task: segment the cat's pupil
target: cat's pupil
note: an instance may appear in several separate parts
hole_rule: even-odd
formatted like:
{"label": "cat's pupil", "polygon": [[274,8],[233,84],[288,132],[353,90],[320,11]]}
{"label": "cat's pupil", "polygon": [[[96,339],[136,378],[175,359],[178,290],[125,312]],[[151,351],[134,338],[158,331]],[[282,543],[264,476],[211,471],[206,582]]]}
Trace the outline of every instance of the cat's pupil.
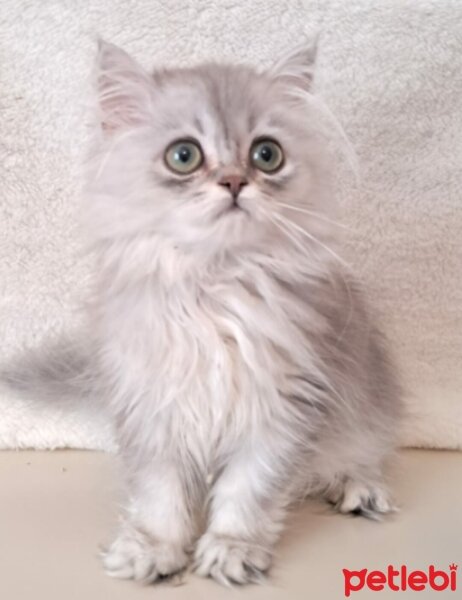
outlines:
{"label": "cat's pupil", "polygon": [[270,147],[268,146],[263,146],[260,151],[260,155],[262,159],[266,162],[270,162],[272,158],[273,153]]}
{"label": "cat's pupil", "polygon": [[190,162],[189,161],[191,157],[191,152],[189,148],[185,147],[182,147],[178,150],[176,158],[181,162],[184,163]]}

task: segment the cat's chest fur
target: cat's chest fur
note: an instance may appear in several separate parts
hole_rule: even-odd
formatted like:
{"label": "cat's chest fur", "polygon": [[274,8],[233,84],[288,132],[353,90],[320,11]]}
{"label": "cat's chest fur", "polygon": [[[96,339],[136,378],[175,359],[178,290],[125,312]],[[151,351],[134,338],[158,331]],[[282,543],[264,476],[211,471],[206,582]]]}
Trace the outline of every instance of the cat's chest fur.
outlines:
{"label": "cat's chest fur", "polygon": [[284,410],[279,394],[287,388],[290,377],[307,369],[317,370],[314,348],[310,344],[310,327],[314,336],[324,325],[308,302],[272,272],[259,264],[250,263],[192,277],[181,277],[171,273],[168,281],[163,271],[139,278],[107,296],[102,314],[103,352],[107,368],[115,374],[115,388],[120,390],[120,398],[115,400],[129,407],[132,412],[139,407],[142,414],[172,415],[184,425],[201,423],[217,435],[225,427],[235,427],[239,437],[239,426],[249,422],[252,413],[277,418]]}

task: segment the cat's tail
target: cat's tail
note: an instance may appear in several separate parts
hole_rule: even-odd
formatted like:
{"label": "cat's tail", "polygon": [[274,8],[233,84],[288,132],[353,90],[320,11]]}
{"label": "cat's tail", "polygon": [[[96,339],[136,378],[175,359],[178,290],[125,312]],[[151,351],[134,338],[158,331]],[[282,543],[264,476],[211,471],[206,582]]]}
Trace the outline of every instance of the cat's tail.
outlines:
{"label": "cat's tail", "polygon": [[0,449],[23,448],[45,449],[72,448],[116,451],[114,440],[113,421],[107,406],[101,378],[96,368],[95,352],[88,340],[61,338],[50,343],[43,343],[37,348],[21,352],[19,356],[0,364]]}
{"label": "cat's tail", "polygon": [[39,348],[28,350],[21,355],[0,366],[0,385],[27,397],[32,398],[38,402],[79,402],[88,400],[95,397],[98,379],[92,354],[85,342],[77,339],[67,339],[63,337],[51,343],[41,344]]}

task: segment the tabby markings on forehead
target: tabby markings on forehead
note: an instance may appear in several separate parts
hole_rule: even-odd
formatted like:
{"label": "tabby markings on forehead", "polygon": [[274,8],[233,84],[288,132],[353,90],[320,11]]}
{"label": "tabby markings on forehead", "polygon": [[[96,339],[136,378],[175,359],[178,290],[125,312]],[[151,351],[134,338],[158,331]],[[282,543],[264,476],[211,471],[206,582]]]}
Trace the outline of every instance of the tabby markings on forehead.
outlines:
{"label": "tabby markings on forehead", "polygon": [[199,117],[196,116],[194,119],[194,125],[198,132],[203,135],[204,133],[204,128],[202,123]]}

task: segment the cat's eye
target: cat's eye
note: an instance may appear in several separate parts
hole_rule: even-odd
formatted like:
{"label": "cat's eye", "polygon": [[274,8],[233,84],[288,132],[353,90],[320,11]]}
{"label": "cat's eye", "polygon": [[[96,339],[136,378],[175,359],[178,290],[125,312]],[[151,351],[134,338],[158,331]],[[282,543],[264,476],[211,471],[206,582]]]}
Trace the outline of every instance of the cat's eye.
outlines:
{"label": "cat's eye", "polygon": [[267,139],[260,139],[253,143],[250,150],[250,161],[254,167],[266,173],[273,173],[280,169],[284,161],[284,157],[282,149],[278,143],[273,140]]}
{"label": "cat's eye", "polygon": [[167,149],[165,155],[165,162],[168,167],[177,174],[186,175],[190,174],[198,169],[203,164],[203,155],[202,150],[199,144],[191,140],[182,140],[172,143]]}

